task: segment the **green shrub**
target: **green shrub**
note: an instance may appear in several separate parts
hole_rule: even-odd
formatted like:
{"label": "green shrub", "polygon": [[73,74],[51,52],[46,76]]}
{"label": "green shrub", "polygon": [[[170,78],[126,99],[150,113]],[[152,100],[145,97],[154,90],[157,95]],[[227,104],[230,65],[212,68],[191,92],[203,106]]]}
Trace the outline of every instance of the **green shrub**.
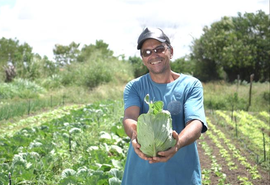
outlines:
{"label": "green shrub", "polygon": [[83,86],[92,89],[104,83],[106,83],[112,81],[114,72],[115,72],[115,67],[112,66],[114,65],[116,60],[114,58],[106,59],[100,59],[93,57],[94,58],[89,58],[86,62],[82,63],[76,63],[65,66],[66,67],[62,70],[61,77],[61,83],[65,86],[70,85],[74,85]]}
{"label": "green shrub", "polygon": [[[234,109],[242,110],[246,110],[249,103],[249,97],[250,85],[244,81],[240,85],[228,83],[222,81],[203,83],[204,89],[204,102],[206,109],[208,108],[226,110],[231,110],[233,105]],[[269,99],[269,83],[253,83],[252,89],[251,106],[249,107],[249,111],[254,112],[265,111],[269,111],[269,100],[267,101],[267,95]]]}
{"label": "green shrub", "polygon": [[43,81],[40,82],[42,86],[43,87],[47,89],[53,89],[58,88],[62,86],[61,81],[62,83],[62,77],[60,75],[54,74],[56,75],[53,75],[47,78],[41,80]]}
{"label": "green shrub", "polygon": [[92,66],[85,69],[84,72],[84,76],[82,76],[82,83],[85,87],[86,86],[91,89],[98,86],[98,85],[109,82],[112,80],[112,73],[113,73],[112,69],[105,65],[101,62],[97,62],[99,63],[96,63]]}
{"label": "green shrub", "polygon": [[239,97],[238,93],[234,93],[233,95],[226,95],[225,100],[226,98],[227,108],[225,109],[229,110],[233,109],[234,110],[245,110],[247,106],[248,103],[247,102],[245,99]]}
{"label": "green shrub", "polygon": [[204,103],[205,109],[218,110],[226,110],[227,105],[226,104],[226,100],[218,97],[216,96],[213,97],[208,99],[209,98],[205,98],[204,101]]}
{"label": "green shrub", "polygon": [[1,99],[5,99],[17,97],[24,98],[29,98],[38,97],[40,93],[45,93],[46,91],[44,88],[38,85],[34,82],[32,82],[26,79],[17,78],[16,77],[12,83],[0,83],[0,97]]}
{"label": "green shrub", "polygon": [[50,108],[55,107],[60,105],[64,105],[64,98],[66,97],[61,96],[57,95],[59,96],[49,96],[33,98],[27,100],[21,99],[16,99],[16,101],[8,102],[10,103],[1,102],[0,107],[0,121],[6,119],[14,118],[35,112],[36,111],[46,108]]}
{"label": "green shrub", "polygon": [[82,75],[82,73],[81,73],[79,68],[80,66],[78,64],[74,63],[75,64],[66,65],[62,70],[60,74],[61,78],[61,84],[65,86],[76,84],[79,80],[80,75]]}
{"label": "green shrub", "polygon": [[270,100],[270,92],[269,91],[265,91],[264,93],[263,91],[263,98],[264,100],[269,102]]}
{"label": "green shrub", "polygon": [[129,57],[128,62],[132,65],[133,69],[134,76],[135,78],[143,75],[147,73],[148,73],[148,69],[146,67],[143,63],[141,58],[139,57],[133,56],[135,57]]}
{"label": "green shrub", "polygon": [[5,99],[10,98],[14,96],[12,92],[11,86],[7,83],[1,82],[0,85],[0,99]]}

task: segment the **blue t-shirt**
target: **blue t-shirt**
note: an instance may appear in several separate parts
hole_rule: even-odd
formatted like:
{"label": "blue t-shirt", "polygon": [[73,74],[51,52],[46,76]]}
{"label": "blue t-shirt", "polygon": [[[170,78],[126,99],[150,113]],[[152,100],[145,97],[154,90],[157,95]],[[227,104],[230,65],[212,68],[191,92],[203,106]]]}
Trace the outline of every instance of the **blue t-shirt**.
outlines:
{"label": "blue t-shirt", "polygon": [[[172,128],[179,134],[184,128],[187,122],[194,119],[200,120],[203,124],[203,132],[207,131],[207,124],[205,118],[203,103],[203,88],[201,82],[194,77],[182,74],[173,82],[165,84],[161,84],[153,82],[148,72],[148,74],[142,76],[129,82],[126,86],[124,92],[124,107],[125,109],[131,106],[138,106],[140,109],[140,113],[147,113],[149,108],[148,105],[144,101],[144,97],[148,94],[151,101],[163,101],[164,105],[163,109],[170,111],[172,119]],[[130,145],[125,166],[124,175],[122,181],[122,185],[196,185],[201,184],[201,174],[200,165],[196,142],[191,144],[180,149],[169,161],[151,164],[147,161],[140,158],[134,151],[132,144]]]}

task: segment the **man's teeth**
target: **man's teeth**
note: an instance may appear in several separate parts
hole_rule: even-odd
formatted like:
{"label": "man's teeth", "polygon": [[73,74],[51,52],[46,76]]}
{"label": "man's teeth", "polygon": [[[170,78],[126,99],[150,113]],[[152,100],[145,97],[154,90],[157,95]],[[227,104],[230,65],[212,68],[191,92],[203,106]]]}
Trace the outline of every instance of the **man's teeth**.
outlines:
{"label": "man's teeth", "polygon": [[150,63],[154,65],[160,63],[162,61],[157,61],[156,62],[152,62]]}

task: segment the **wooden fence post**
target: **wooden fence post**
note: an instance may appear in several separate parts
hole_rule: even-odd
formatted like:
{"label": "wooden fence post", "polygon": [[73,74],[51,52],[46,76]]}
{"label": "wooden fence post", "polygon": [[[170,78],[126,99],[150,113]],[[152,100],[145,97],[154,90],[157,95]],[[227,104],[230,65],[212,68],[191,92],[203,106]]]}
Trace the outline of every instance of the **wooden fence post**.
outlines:
{"label": "wooden fence post", "polygon": [[9,185],[12,185],[11,175],[10,171],[8,175],[9,181]]}
{"label": "wooden fence post", "polygon": [[252,83],[254,78],[254,74],[251,74],[250,77],[250,83],[249,96],[249,102],[247,110],[248,112],[250,105],[251,107],[251,103],[252,89]]}
{"label": "wooden fence post", "polygon": [[264,133],[262,133],[263,135],[263,142],[264,156],[264,161],[266,161],[266,154],[265,141],[265,137]]}
{"label": "wooden fence post", "polygon": [[52,94],[50,97],[50,101],[51,107],[53,107],[52,102]]}
{"label": "wooden fence post", "polygon": [[29,98],[28,103],[28,115],[30,115],[31,105],[31,100]]}
{"label": "wooden fence post", "polygon": [[238,92],[239,87],[240,75],[237,75],[237,94]]}

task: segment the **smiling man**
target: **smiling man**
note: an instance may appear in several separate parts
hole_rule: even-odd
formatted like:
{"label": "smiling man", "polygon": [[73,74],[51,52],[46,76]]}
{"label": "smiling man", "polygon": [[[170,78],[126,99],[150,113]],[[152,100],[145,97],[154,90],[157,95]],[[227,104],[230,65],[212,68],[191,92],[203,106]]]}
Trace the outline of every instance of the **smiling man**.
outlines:
{"label": "smiling man", "polygon": [[[139,37],[137,47],[140,51],[143,63],[148,68],[149,73],[131,81],[126,86],[124,92],[124,116],[123,123],[126,134],[131,138],[131,141],[127,157],[124,174],[122,181],[122,185],[186,185],[201,184],[201,174],[199,158],[196,144],[196,140],[200,137],[201,133],[207,131],[207,122],[206,124],[203,102],[203,88],[201,82],[197,79],[191,76],[177,73],[171,70],[170,63],[174,51],[169,39],[161,29],[155,28],[146,28]],[[140,143],[137,142],[137,121],[140,114],[147,113],[149,108],[143,98],[149,93],[150,101],[164,101],[164,110],[168,110],[171,114],[172,120],[173,136],[176,140],[176,145],[165,151],[158,152],[158,157],[149,157],[142,153],[140,149]]]}

